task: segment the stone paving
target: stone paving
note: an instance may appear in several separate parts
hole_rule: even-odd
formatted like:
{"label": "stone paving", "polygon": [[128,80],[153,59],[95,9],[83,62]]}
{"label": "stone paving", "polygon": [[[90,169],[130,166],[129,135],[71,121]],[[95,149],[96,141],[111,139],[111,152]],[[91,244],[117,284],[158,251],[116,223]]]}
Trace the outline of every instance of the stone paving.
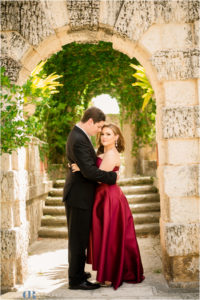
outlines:
{"label": "stone paving", "polygon": [[[166,299],[170,300],[175,299],[191,299],[189,300],[199,299],[199,294],[197,289],[179,289],[169,288],[162,274],[162,268],[159,237],[150,237],[146,238],[138,238],[146,279],[141,284],[129,284],[125,283],[115,291],[113,288],[102,288],[92,291],[85,291],[77,290],[73,291],[68,289],[67,274],[67,240],[63,239],[40,239],[33,243],[29,250],[29,274],[23,286],[18,286],[17,291],[7,293],[1,296],[0,299],[54,299],[58,300],[67,299],[74,300],[89,299],[98,300],[103,299],[110,300],[123,299],[121,300],[137,299],[141,299],[145,300],[150,299]],[[92,281],[95,281],[95,272],[91,271],[91,266],[86,264],[86,270],[92,272]]]}

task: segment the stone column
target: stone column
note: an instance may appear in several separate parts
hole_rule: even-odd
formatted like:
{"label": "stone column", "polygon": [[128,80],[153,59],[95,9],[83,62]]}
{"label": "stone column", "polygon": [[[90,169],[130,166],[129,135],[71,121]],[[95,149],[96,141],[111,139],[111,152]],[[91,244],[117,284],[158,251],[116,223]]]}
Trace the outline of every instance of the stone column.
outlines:
{"label": "stone column", "polygon": [[157,126],[158,130],[157,135],[159,159],[158,175],[159,179],[159,187],[161,198],[161,217],[160,221],[161,243],[163,255],[163,265],[165,277],[168,281],[170,286],[177,287],[190,287],[198,285],[199,259],[199,165],[200,158],[199,151],[199,136],[200,132],[198,90],[197,86],[198,80],[194,78],[197,77],[196,52],[192,51],[183,54],[181,51],[167,51],[153,60],[161,80],[163,80],[164,96],[164,105],[158,106],[158,122],[161,126]]}
{"label": "stone column", "polygon": [[27,272],[28,242],[28,224],[26,218],[26,195],[27,191],[28,175],[25,169],[26,156],[24,147],[16,151],[13,155],[3,154],[1,158],[1,164],[2,168],[1,175],[1,245],[1,261],[2,265],[1,270],[1,275],[2,291],[12,290],[16,284],[22,284]]}
{"label": "stone column", "polygon": [[41,165],[41,163],[38,146],[40,142],[37,138],[33,138],[26,148],[21,148],[11,154],[13,155],[3,154],[1,158],[1,168],[2,166],[0,181],[1,179],[1,264],[2,262],[1,275],[2,291],[10,291],[15,289],[16,284],[22,284],[26,278],[27,270],[28,249],[29,243],[33,242],[38,236],[38,231],[40,226],[44,200],[53,183],[48,180],[45,170]]}

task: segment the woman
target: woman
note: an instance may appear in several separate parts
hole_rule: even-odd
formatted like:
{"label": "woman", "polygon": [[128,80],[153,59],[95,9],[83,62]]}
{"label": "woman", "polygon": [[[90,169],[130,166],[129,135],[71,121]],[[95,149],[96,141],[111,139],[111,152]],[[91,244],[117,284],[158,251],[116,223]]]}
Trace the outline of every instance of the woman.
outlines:
{"label": "woman", "polygon": [[[116,289],[123,283],[123,281],[131,283],[138,283],[144,280],[142,264],[134,227],[132,214],[125,196],[117,184],[109,185],[102,183],[98,185],[94,202],[92,222],[90,238],[90,242],[87,255],[87,262],[92,264],[93,270],[97,270],[97,281],[108,286],[111,285]],[[104,171],[119,170],[120,162],[120,154],[124,149],[124,140],[119,128],[113,124],[105,124],[102,129],[100,136],[98,137],[97,166]],[[74,164],[72,168],[74,172],[79,170],[78,166]]]}

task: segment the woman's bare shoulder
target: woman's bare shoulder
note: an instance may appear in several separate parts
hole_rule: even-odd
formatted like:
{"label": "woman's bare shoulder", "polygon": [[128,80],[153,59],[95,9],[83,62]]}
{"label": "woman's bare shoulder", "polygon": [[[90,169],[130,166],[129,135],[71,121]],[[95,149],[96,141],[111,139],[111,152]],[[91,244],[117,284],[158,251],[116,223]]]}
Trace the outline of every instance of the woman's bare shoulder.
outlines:
{"label": "woman's bare shoulder", "polygon": [[120,165],[120,156],[119,152],[115,149],[111,149],[109,150],[104,154],[104,158],[108,158],[113,160],[114,162],[115,160],[116,165]]}

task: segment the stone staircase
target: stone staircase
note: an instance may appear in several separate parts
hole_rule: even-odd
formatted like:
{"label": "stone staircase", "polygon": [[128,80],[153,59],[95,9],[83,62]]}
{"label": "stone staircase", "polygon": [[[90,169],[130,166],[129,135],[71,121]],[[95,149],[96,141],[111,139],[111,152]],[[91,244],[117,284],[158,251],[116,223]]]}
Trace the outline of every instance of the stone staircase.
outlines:
{"label": "stone staircase", "polygon": [[[121,179],[118,183],[126,196],[134,218],[135,228],[137,236],[144,236],[152,234],[159,234],[159,226],[160,208],[159,195],[157,189],[153,184],[153,181],[151,177],[134,177],[134,178]],[[64,180],[57,180],[45,201],[45,205],[43,209],[43,216],[41,222],[41,226],[39,232],[39,237],[58,238],[67,238],[67,225],[66,220],[64,203],[62,201],[62,197],[64,182]]]}

